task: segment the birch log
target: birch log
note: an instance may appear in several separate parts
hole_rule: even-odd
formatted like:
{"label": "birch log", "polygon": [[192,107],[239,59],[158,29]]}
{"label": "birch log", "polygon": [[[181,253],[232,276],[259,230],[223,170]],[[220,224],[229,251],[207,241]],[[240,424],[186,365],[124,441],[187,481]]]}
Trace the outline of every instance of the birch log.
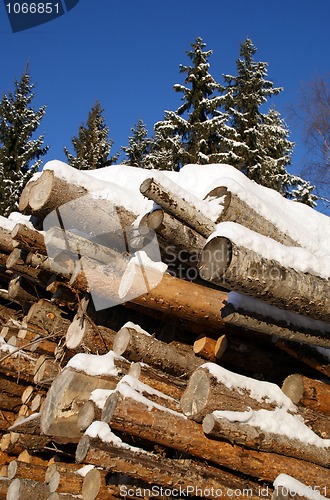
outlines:
{"label": "birch log", "polygon": [[329,281],[308,273],[299,272],[291,268],[286,268],[274,260],[270,260],[260,256],[256,252],[238,245],[224,237],[215,237],[206,244],[201,255],[199,269],[201,277],[207,281],[211,282],[262,300],[283,309],[288,309],[300,314],[325,321],[330,321],[330,304]]}

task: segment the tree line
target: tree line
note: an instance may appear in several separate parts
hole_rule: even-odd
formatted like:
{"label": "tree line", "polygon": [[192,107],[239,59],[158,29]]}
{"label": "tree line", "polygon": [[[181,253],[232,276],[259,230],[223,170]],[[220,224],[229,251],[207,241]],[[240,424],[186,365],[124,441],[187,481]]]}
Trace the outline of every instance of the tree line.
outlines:
{"label": "tree line", "polygon": [[[302,178],[289,173],[294,145],[290,140],[288,127],[273,105],[264,113],[265,105],[271,97],[278,95],[283,89],[275,86],[267,77],[268,63],[255,60],[256,48],[249,38],[241,44],[235,75],[223,74],[223,83],[219,83],[211,76],[209,59],[213,50],[205,50],[206,45],[199,36],[192,44],[187,56],[190,61],[190,65],[180,65],[180,73],[184,75],[184,83],[174,85],[174,91],[181,95],[181,104],[176,111],[165,111],[163,120],[156,123],[151,138],[142,119],[131,129],[132,133],[128,140],[128,145],[120,148],[125,157],[122,163],[137,167],[176,170],[189,163],[205,165],[212,163],[224,163],[234,166],[255,182],[274,189],[287,198],[296,200],[311,206],[316,206],[315,187]],[[50,148],[44,145],[44,134],[36,138],[36,133],[47,107],[33,108],[34,88],[27,66],[20,80],[15,82],[15,89],[2,97],[0,105],[0,214],[5,216],[15,209],[24,185],[41,166],[42,158]],[[96,169],[115,164],[118,160],[120,152],[112,154],[113,141],[109,136],[109,129],[106,125],[101,104],[97,101],[89,112],[86,124],[80,124],[77,136],[72,138],[73,153],[64,148],[68,163],[78,169]],[[330,106],[329,89],[325,87],[322,97],[328,100],[328,116],[322,115],[322,132],[313,122],[314,115],[305,109],[303,114],[307,138],[316,148],[319,140],[320,154],[318,172],[324,170],[329,177],[329,162]],[[308,125],[313,132],[308,134]],[[308,176],[313,177],[311,169]]]}

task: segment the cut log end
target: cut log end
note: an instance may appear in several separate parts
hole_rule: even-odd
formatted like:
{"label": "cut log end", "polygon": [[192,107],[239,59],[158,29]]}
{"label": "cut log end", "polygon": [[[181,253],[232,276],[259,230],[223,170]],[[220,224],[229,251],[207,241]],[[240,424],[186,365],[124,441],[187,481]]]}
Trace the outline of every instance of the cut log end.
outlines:
{"label": "cut log end", "polygon": [[189,418],[195,419],[205,406],[208,400],[208,396],[210,391],[210,382],[207,374],[203,371],[198,370],[192,374],[190,378],[186,389],[181,399],[180,404],[182,412]]}
{"label": "cut log end", "polygon": [[213,281],[216,283],[221,280],[222,277],[230,265],[232,257],[232,245],[229,239],[224,237],[215,237],[206,244],[201,254],[199,264],[199,272],[201,277],[207,281]]}
{"label": "cut log end", "polygon": [[160,227],[162,223],[164,218],[164,214],[163,210],[159,209],[158,209],[156,210],[155,210],[148,215],[147,223],[149,228],[152,229],[156,230]]}
{"label": "cut log end", "polygon": [[84,324],[81,320],[82,319],[75,318],[70,325],[67,331],[66,336],[66,347],[69,349],[75,349],[80,346],[81,343],[84,336],[85,329]]}
{"label": "cut log end", "polygon": [[302,376],[298,374],[292,374],[287,377],[284,381],[281,389],[284,393],[287,396],[291,399],[293,403],[297,404],[302,399],[304,392],[304,384]]}
{"label": "cut log end", "polygon": [[117,333],[114,340],[113,345],[113,350],[116,354],[121,355],[124,353],[129,345],[131,338],[131,333],[129,329],[130,328],[123,327]]}
{"label": "cut log end", "polygon": [[208,434],[212,432],[214,428],[216,420],[215,419],[213,415],[214,414],[209,414],[204,417],[202,425],[203,431],[206,434]]}
{"label": "cut log end", "polygon": [[83,499],[88,500],[92,500],[96,499],[99,493],[101,486],[101,476],[100,471],[95,468],[89,471],[84,478],[82,489],[82,495]]}
{"label": "cut log end", "polygon": [[77,426],[80,431],[84,431],[91,425],[95,418],[95,412],[94,405],[92,401],[88,400],[84,404],[80,410],[79,413],[77,421]]}
{"label": "cut log end", "polygon": [[116,408],[119,395],[119,393],[114,392],[116,393],[111,394],[107,399],[102,412],[102,416],[101,418],[103,422],[109,423],[111,420]]}
{"label": "cut log end", "polygon": [[140,190],[141,194],[145,195],[148,191],[149,191],[150,187],[154,181],[153,178],[148,178],[144,180],[140,186]]}

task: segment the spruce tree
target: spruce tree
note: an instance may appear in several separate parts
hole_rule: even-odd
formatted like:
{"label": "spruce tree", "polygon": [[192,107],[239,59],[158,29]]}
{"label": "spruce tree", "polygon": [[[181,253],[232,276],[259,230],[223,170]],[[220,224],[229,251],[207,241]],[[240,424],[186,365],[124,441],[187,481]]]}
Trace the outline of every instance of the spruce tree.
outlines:
{"label": "spruce tree", "polygon": [[131,166],[142,168],[147,168],[146,158],[149,153],[150,149],[151,141],[148,137],[148,132],[144,123],[140,118],[138,122],[131,130],[133,134],[129,139],[129,146],[127,147],[123,146],[122,149],[125,153],[126,158],[123,162],[123,164],[127,164]]}
{"label": "spruce tree", "polygon": [[237,68],[237,76],[228,75],[224,75],[225,81],[227,85],[224,100],[226,110],[230,115],[229,125],[234,128],[237,134],[236,141],[231,143],[231,163],[249,177],[257,182],[261,183],[262,173],[262,165],[263,157],[259,147],[262,134],[261,128],[264,122],[260,107],[266,102],[268,98],[281,92],[282,88],[274,88],[273,83],[266,79],[267,73],[267,63],[254,61],[253,57],[257,50],[250,39],[246,39],[240,49],[240,56],[236,62]]}
{"label": "spruce tree", "polygon": [[64,151],[71,166],[80,170],[97,169],[111,165],[118,159],[118,154],[109,157],[113,141],[108,136],[109,130],[105,123],[103,115],[103,109],[98,100],[89,112],[86,127],[83,123],[80,127],[78,135],[72,138],[72,144],[76,155],[71,154],[65,146]]}
{"label": "spruce tree", "polygon": [[36,137],[34,135],[46,110],[46,105],[36,110],[31,105],[35,95],[33,91],[34,87],[27,66],[20,80],[15,82],[15,91],[4,94],[0,106],[0,215],[7,216],[16,209],[20,195],[26,183],[39,168],[42,161],[42,156],[46,154],[49,146],[43,147],[44,135]]}
{"label": "spruce tree", "polygon": [[221,139],[224,134],[226,115],[220,111],[222,99],[221,93],[223,89],[214,79],[209,72],[210,65],[208,60],[213,51],[203,51],[206,45],[199,36],[192,45],[192,50],[186,53],[191,60],[192,66],[180,65],[180,72],[186,74],[185,85],[175,84],[174,91],[183,94],[182,98],[183,104],[175,111],[166,111],[164,121],[158,122],[155,126],[155,140],[149,160],[157,167],[178,169],[183,165],[189,163],[205,164],[219,162],[222,158],[222,146]]}

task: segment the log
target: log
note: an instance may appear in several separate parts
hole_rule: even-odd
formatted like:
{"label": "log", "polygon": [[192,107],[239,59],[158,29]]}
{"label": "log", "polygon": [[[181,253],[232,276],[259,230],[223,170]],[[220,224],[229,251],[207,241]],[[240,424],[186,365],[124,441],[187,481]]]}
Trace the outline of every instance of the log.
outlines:
{"label": "log", "polygon": [[[206,238],[214,231],[215,225],[212,221],[196,208],[192,202],[192,195],[188,192],[185,198],[178,195],[164,187],[156,180],[152,178],[148,178],[140,185],[140,192],[145,196],[152,200],[159,205],[166,211]],[[207,208],[207,204],[195,198],[195,204],[199,207],[203,207],[203,203]],[[184,191],[180,186],[180,192]],[[166,178],[166,182],[168,185],[168,181]]]}
{"label": "log", "polygon": [[[202,324],[210,328],[219,330],[223,329],[223,325],[220,312],[223,303],[228,297],[227,293],[183,280],[164,274],[160,283],[146,293],[134,296],[132,287],[129,291],[129,300],[135,304],[141,305],[147,308],[158,310],[162,312],[167,316],[173,316],[194,323]],[[118,292],[120,280],[109,267],[103,266],[90,259],[83,257],[80,261],[81,265],[80,272],[75,273],[70,284],[84,293],[92,291],[102,299],[108,300],[110,304],[122,302],[126,296],[119,297]],[[135,276],[134,290],[145,290],[145,283],[138,282],[142,274],[141,272]]]}
{"label": "log", "polygon": [[32,464],[25,462],[16,460],[12,460],[8,466],[8,479],[12,480],[16,477],[23,479],[30,479],[40,482],[44,482],[46,467],[41,465]]}
{"label": "log", "polygon": [[70,201],[85,195],[87,194],[87,190],[83,187],[71,184],[56,176],[56,173],[50,170],[44,170],[39,178],[32,183],[28,183],[23,190],[19,204],[19,210],[24,213],[29,215],[33,214],[39,218],[43,218],[60,206]]}
{"label": "log", "polygon": [[219,217],[216,221],[217,224],[224,221],[232,221],[250,229],[258,233],[271,238],[287,246],[299,246],[290,236],[282,232],[270,221],[266,219],[251,207],[236,194],[228,190],[228,187],[220,186],[211,190],[204,198],[204,200],[215,198],[223,198],[222,204],[223,209]]}
{"label": "log", "polygon": [[227,336],[223,335],[216,340],[206,336],[202,335],[194,343],[193,348],[194,352],[203,358],[212,362],[215,362],[221,358],[225,351],[228,345]]}
{"label": "log", "polygon": [[108,328],[97,325],[88,317],[84,317],[82,318],[76,315],[68,329],[66,335],[66,347],[71,350],[89,352],[93,354],[105,354],[113,348],[113,343],[115,338],[116,332]]}
{"label": "log", "polygon": [[293,269],[284,267],[276,261],[259,256],[256,252],[236,244],[227,238],[219,236],[212,239],[206,244],[201,254],[199,269],[201,277],[207,281],[238,291],[246,295],[261,299],[280,308],[291,310],[300,314],[325,321],[329,321],[330,315],[330,304],[329,281],[308,273],[299,272]]}
{"label": "log", "polygon": [[[260,409],[273,409],[285,405],[294,411],[295,408],[290,399],[283,394],[279,387],[274,384],[267,382],[259,381],[233,373],[219,366],[212,363],[206,363],[196,370],[191,376],[180,402],[182,412],[188,417],[199,422],[208,414],[216,410],[246,411],[250,408],[257,410]],[[255,395],[255,387],[257,384],[260,394]]]}
{"label": "log", "polygon": [[[0,372],[12,377],[19,381],[23,381],[29,383],[33,382],[33,373],[34,365],[37,361],[37,357],[31,353],[27,353],[21,350],[17,350],[12,346],[6,344],[1,347],[0,353]],[[5,348],[9,352],[4,351]]]}
{"label": "log", "polygon": [[153,406],[151,402],[144,403],[126,395],[115,393],[109,397],[104,412],[103,420],[109,423],[113,431],[120,431],[182,452],[190,454],[231,470],[240,472],[258,480],[273,481],[283,470],[312,487],[321,484],[328,487],[330,480],[329,470],[323,467],[297,459],[272,453],[258,451],[236,446],[226,442],[212,440],[206,437],[200,425],[194,421],[185,419],[182,415],[171,413],[168,410]]}
{"label": "log", "polygon": [[299,404],[324,414],[330,416],[330,387],[329,383],[324,382],[308,378],[308,377],[298,374],[292,374],[285,379],[282,386],[282,390],[295,404]]}
{"label": "log", "polygon": [[162,342],[147,334],[140,332],[133,328],[128,327],[124,327],[116,334],[113,345],[113,350],[119,355],[123,356],[131,361],[142,361],[160,370],[181,377],[187,377],[198,367],[205,361],[196,357],[193,353],[181,354],[172,345]]}
{"label": "log", "polygon": [[31,306],[26,316],[25,321],[26,324],[30,324],[41,329],[46,335],[53,334],[58,332],[58,336],[61,337],[65,334],[70,324],[70,320],[65,317],[65,312],[60,309],[54,304],[48,300],[44,299],[41,299]]}
{"label": "log", "polygon": [[36,500],[47,500],[49,495],[49,490],[46,484],[33,480],[26,479],[16,478],[11,483],[8,489],[7,496],[7,500],[25,500],[29,498]]}
{"label": "log", "polygon": [[44,254],[47,252],[44,240],[44,234],[36,230],[32,229],[27,226],[23,224],[18,223],[11,232],[11,237],[18,245],[18,247],[28,252],[32,250]]}
{"label": "log", "polygon": [[181,487],[182,490],[186,490],[192,494],[196,491],[202,491],[204,498],[214,498],[214,492],[218,490],[218,497],[222,493],[221,497],[228,498],[227,494],[229,489],[243,488],[250,491],[251,498],[257,498],[257,485],[251,481],[239,479],[234,475],[206,464],[200,465],[192,460],[168,459],[124,444],[120,446],[113,442],[105,443],[98,438],[94,438],[84,435],[79,442],[76,452],[76,460],[80,463],[87,463],[104,467],[109,471],[125,474],[139,481],[160,485],[164,487],[175,488]]}
{"label": "log", "polygon": [[143,383],[164,394],[171,397],[176,400],[180,400],[184,391],[186,387],[186,381],[180,378],[167,374],[152,367],[144,363],[138,362],[132,364],[128,372],[128,374],[137,378]]}
{"label": "log", "polygon": [[297,438],[294,439],[287,436],[272,432],[266,432],[259,427],[240,422],[227,420],[228,418],[219,416],[217,411],[205,416],[203,420],[203,429],[204,433],[211,437],[223,440],[227,440],[234,445],[238,445],[257,450],[283,455],[318,464],[324,467],[330,467],[330,452],[329,448],[317,446],[312,444],[307,444]]}
{"label": "log", "polygon": [[278,339],[275,343],[276,347],[288,354],[293,358],[301,362],[328,377],[330,377],[330,367],[329,360],[325,351],[325,355],[323,355],[321,349],[317,350],[312,348],[311,346],[303,345],[297,346],[297,344],[282,340],[283,339]]}
{"label": "log", "polygon": [[45,482],[48,486],[51,493],[55,492],[60,493],[70,493],[75,494],[80,493],[83,485],[83,477],[75,473],[81,467],[75,464],[68,464],[52,463],[47,469],[45,476]]}
{"label": "log", "polygon": [[53,381],[59,373],[61,369],[59,364],[53,357],[49,357],[49,355],[41,355],[38,359],[35,365],[33,370],[34,376],[33,380],[36,385],[45,386],[50,386]]}
{"label": "log", "polygon": [[128,370],[128,362],[121,361],[116,360],[114,367],[118,369],[118,374],[93,376],[76,370],[71,367],[66,367],[61,371],[52,384],[46,396],[41,414],[41,429],[43,434],[68,438],[69,442],[79,439],[81,434],[77,426],[77,421],[80,407],[89,399],[92,391],[96,389],[115,389],[119,380],[119,376],[124,369]]}
{"label": "log", "polygon": [[5,377],[0,377],[0,392],[1,396],[0,401],[0,409],[10,411],[17,411],[22,403],[22,395],[25,390],[25,386],[21,384],[16,383]]}
{"label": "log", "polygon": [[10,231],[0,226],[0,247],[1,253],[4,253],[9,254],[14,248],[13,242],[12,240]]}
{"label": "log", "polygon": [[311,331],[312,334],[305,333],[293,328],[288,328],[275,324],[269,319],[259,317],[255,317],[252,313],[248,313],[242,310],[235,310],[234,307],[230,304],[221,310],[223,321],[227,324],[237,327],[242,330],[258,332],[273,337],[295,342],[301,344],[329,349],[330,347],[330,338],[329,334],[322,333],[321,335],[317,335],[316,332]]}
{"label": "log", "polygon": [[195,231],[168,213],[161,209],[156,209],[145,216],[142,219],[139,226],[139,231],[142,235],[146,234],[147,236],[150,230],[155,231],[157,235],[161,236],[168,246],[172,246],[172,253],[174,249],[178,253],[184,251],[195,256],[195,260],[191,257],[189,260],[189,264],[197,263],[199,253],[205,245],[205,238]]}

